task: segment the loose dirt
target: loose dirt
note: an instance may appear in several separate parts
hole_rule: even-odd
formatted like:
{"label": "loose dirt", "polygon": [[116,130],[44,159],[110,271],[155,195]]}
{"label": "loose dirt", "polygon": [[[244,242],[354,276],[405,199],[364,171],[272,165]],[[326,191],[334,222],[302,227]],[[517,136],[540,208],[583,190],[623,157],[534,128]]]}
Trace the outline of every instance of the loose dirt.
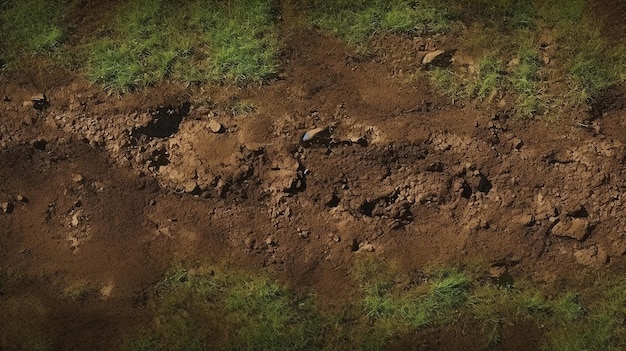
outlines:
{"label": "loose dirt", "polygon": [[[460,104],[439,96],[422,75],[415,74],[414,47],[447,48],[446,38],[426,38],[422,41],[392,38],[378,45],[371,58],[359,57],[337,40],[300,27],[285,27],[281,78],[262,87],[183,87],[169,84],[124,97],[112,95],[59,68],[0,78],[0,297],[2,342],[11,345],[16,320],[48,332],[44,335],[58,350],[119,349],[122,338],[150,319],[142,301],[145,289],[175,262],[207,261],[262,271],[300,291],[314,290],[330,308],[354,297],[358,290],[350,272],[354,259],[365,254],[395,263],[408,273],[432,265],[478,259],[539,282],[556,283],[581,271],[622,271],[626,249],[625,184],[626,133],[625,86],[616,87],[598,119],[586,126],[564,115],[556,121],[519,121],[508,118],[507,111],[488,110],[470,103]],[[459,344],[429,343],[420,349],[467,349],[474,336],[456,338]],[[47,106],[37,111],[29,101],[38,93],[46,94]],[[524,326],[505,332],[536,344],[536,335],[523,334]],[[527,345],[507,336],[502,349],[524,349]],[[323,129],[311,142],[301,142],[305,131]],[[244,102],[257,107],[252,113],[237,110]],[[209,127],[214,120],[224,126],[217,134]]]}

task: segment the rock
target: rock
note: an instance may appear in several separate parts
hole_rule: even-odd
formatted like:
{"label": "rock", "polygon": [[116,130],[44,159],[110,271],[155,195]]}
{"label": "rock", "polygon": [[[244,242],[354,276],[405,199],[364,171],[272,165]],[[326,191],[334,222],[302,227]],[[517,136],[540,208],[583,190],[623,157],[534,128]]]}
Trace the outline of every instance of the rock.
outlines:
{"label": "rock", "polygon": [[573,238],[579,241],[583,241],[589,234],[591,230],[591,227],[588,220],[577,218],[568,219],[558,222],[552,229],[552,233],[556,236]]}
{"label": "rock", "polygon": [[579,250],[573,253],[576,260],[579,264],[591,267],[598,268],[607,263],[608,257],[607,252],[602,248],[594,245],[590,247]]}
{"label": "rock", "polygon": [[499,279],[503,277],[507,272],[507,270],[506,266],[494,266],[490,268],[488,272],[489,277],[493,278],[494,279]]}
{"label": "rock", "polygon": [[214,133],[223,133],[225,130],[224,126],[222,124],[215,120],[210,120],[208,127]]}
{"label": "rock", "polygon": [[513,138],[511,141],[511,143],[514,149],[516,150],[520,150],[523,146],[524,145],[523,141],[519,138]]}
{"label": "rock", "polygon": [[276,242],[274,238],[272,237],[274,236],[270,236],[266,238],[265,243],[269,246],[275,246],[276,244]]}
{"label": "rock", "polygon": [[198,190],[198,186],[195,180],[190,180],[184,183],[184,192],[188,193],[192,193]]}
{"label": "rock", "polygon": [[359,245],[359,252],[374,252],[375,250],[375,246],[369,243],[361,243],[361,245]]}
{"label": "rock", "polygon": [[446,52],[443,50],[436,50],[425,55],[422,60],[422,64],[425,65],[432,63],[436,58],[444,54]]}
{"label": "rock", "polygon": [[533,215],[529,214],[523,214],[517,216],[513,218],[513,223],[524,226],[529,227],[530,227],[535,224],[535,219]]}
{"label": "rock", "polygon": [[38,93],[31,97],[32,107],[40,111],[48,107],[49,103],[46,96],[42,93]]}
{"label": "rock", "polygon": [[76,174],[72,175],[72,180],[77,183],[82,183],[84,181],[84,177],[80,174]]}
{"label": "rock", "polygon": [[79,217],[79,213],[77,211],[72,217],[71,222],[70,220],[70,225],[73,227],[77,227],[80,223]]}
{"label": "rock", "polygon": [[0,208],[4,214],[10,214],[13,212],[14,208],[14,204],[11,202],[3,202],[0,204]]}
{"label": "rock", "polygon": [[36,101],[39,102],[46,101],[46,97],[45,94],[41,93],[37,93],[31,97],[31,101],[36,102]]}
{"label": "rock", "polygon": [[324,132],[325,128],[316,128],[305,132],[305,133],[302,138],[303,141],[311,141],[313,140],[323,132]]}
{"label": "rock", "polygon": [[308,239],[310,234],[308,230],[303,230],[299,228],[298,229],[298,236],[303,239]]}

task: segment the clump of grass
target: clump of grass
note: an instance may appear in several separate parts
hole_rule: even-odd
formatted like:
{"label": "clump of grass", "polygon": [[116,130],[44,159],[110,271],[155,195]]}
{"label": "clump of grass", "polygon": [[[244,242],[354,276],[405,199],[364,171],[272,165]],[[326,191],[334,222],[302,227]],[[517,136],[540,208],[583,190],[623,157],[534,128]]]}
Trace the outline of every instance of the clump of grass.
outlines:
{"label": "clump of grass", "polygon": [[217,272],[211,269],[188,270],[178,267],[172,271],[155,288],[153,292],[156,323],[151,330],[138,338],[128,342],[127,350],[205,350],[209,344],[212,349],[231,350],[300,350],[315,349],[319,341],[321,325],[310,298],[298,298],[280,286],[263,278],[232,273]]}
{"label": "clump of grass", "polygon": [[73,283],[64,288],[62,292],[62,296],[76,302],[82,301],[86,298],[91,294],[96,293],[97,289],[94,285],[88,282],[84,281],[80,281]]}
{"label": "clump of grass", "polygon": [[177,3],[165,0],[136,0],[121,6],[112,34],[93,41],[88,46],[88,60],[86,70],[90,79],[111,89],[124,92],[170,79],[191,83],[198,82],[222,82],[244,84],[263,81],[276,73],[278,45],[271,0],[235,1],[206,3],[199,1]]}
{"label": "clump of grass", "polygon": [[433,2],[425,1],[395,1],[363,0],[357,1],[333,0],[331,1],[315,1],[312,8],[311,16],[313,23],[323,30],[328,31],[343,38],[349,43],[356,46],[363,45],[371,35],[381,32],[416,35],[420,35],[428,33],[441,33],[447,31],[451,24],[451,12]]}
{"label": "clump of grass", "polygon": [[252,114],[253,113],[257,110],[257,106],[255,106],[252,102],[246,101],[235,101],[230,108],[230,111],[233,116],[246,115]]}
{"label": "clump of grass", "polygon": [[46,0],[27,0],[23,1],[8,0],[0,2],[0,49],[0,61],[5,62],[0,66],[16,64],[16,61],[22,57],[50,52],[61,44],[66,36],[66,31],[62,23],[64,8],[68,6],[69,0],[54,1]]}

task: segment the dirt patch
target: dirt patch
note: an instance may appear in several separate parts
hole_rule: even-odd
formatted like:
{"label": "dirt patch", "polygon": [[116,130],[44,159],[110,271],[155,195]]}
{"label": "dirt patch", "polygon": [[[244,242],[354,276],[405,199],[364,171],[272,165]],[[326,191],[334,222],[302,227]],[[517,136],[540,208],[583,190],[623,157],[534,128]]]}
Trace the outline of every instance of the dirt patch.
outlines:
{"label": "dirt patch", "polygon": [[[3,291],[0,302],[5,318],[0,330],[12,331],[7,322],[34,323],[58,349],[119,349],[123,332],[139,326],[148,318],[142,293],[173,262],[189,260],[219,261],[265,272],[300,290],[315,290],[330,307],[354,298],[358,290],[350,274],[355,256],[370,255],[396,262],[407,272],[434,264],[476,258],[508,267],[511,274],[551,283],[581,269],[621,270],[626,250],[624,182],[625,172],[624,104],[610,104],[590,129],[565,118],[554,122],[523,122],[507,119],[506,115],[457,104],[436,95],[425,80],[406,79],[416,64],[406,50],[420,44],[393,37],[369,58],[358,57],[338,41],[309,30],[292,29],[286,33],[282,77],[268,86],[244,88],[163,86],[123,97],[111,96],[71,75],[71,83],[46,85],[53,77],[28,76],[16,81],[2,77],[0,87],[0,203],[6,204],[0,214],[0,265]],[[462,349],[476,341],[471,334],[459,336],[458,343],[428,343],[424,349]],[[522,334],[522,328],[506,328],[504,345],[516,350],[515,338],[537,342],[535,335]],[[28,103],[37,93],[44,93],[50,105],[38,111]],[[233,105],[242,100],[255,106],[254,113],[234,114]],[[27,305],[38,311],[36,319],[22,320]],[[322,135],[303,142],[305,132]],[[223,126],[213,131],[212,120]]]}

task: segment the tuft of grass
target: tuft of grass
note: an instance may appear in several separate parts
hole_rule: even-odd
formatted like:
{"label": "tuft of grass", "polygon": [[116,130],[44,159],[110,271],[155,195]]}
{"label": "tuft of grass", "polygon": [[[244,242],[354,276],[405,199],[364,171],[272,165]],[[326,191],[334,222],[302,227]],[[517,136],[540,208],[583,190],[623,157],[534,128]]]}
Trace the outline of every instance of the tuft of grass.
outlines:
{"label": "tuft of grass", "polygon": [[92,41],[87,47],[86,73],[91,80],[116,91],[125,92],[171,79],[188,83],[207,82],[222,82],[240,84],[261,82],[275,75],[277,71],[278,36],[274,23],[272,0],[264,0],[217,2],[206,3],[198,0],[179,3],[165,0],[137,0],[122,5],[118,10],[118,18],[110,34]]}
{"label": "tuft of grass", "polygon": [[314,24],[324,30],[340,36],[350,44],[356,46],[362,46],[374,34],[383,32],[412,35],[442,33],[450,29],[452,13],[446,9],[432,2],[426,1],[391,1],[369,0],[350,1],[344,0],[333,0],[329,1],[314,1],[310,16]]}
{"label": "tuft of grass", "polygon": [[47,0],[26,0],[22,1],[6,0],[0,3],[0,51],[0,61],[4,61],[3,65],[15,65],[20,58],[50,52],[61,44],[65,38],[67,33],[62,23],[64,10],[69,4],[70,0],[53,1]]}
{"label": "tuft of grass", "polygon": [[173,270],[154,288],[152,301],[156,316],[155,324],[150,331],[135,339],[129,340],[126,348],[133,351],[144,350],[206,350],[208,345],[212,345],[211,349],[230,350],[299,350],[316,349],[319,342],[321,323],[310,298],[298,298],[280,286],[263,278],[234,273],[218,272],[208,268],[200,269],[186,269],[178,267]]}
{"label": "tuft of grass", "polygon": [[230,107],[230,111],[233,116],[246,115],[248,115],[254,113],[257,109],[257,107],[252,103],[248,101],[237,101],[233,103],[234,104]]}
{"label": "tuft of grass", "polygon": [[88,282],[84,281],[79,281],[65,287],[62,292],[62,296],[76,302],[82,301],[86,298],[91,294],[95,293],[98,290],[95,286]]}

